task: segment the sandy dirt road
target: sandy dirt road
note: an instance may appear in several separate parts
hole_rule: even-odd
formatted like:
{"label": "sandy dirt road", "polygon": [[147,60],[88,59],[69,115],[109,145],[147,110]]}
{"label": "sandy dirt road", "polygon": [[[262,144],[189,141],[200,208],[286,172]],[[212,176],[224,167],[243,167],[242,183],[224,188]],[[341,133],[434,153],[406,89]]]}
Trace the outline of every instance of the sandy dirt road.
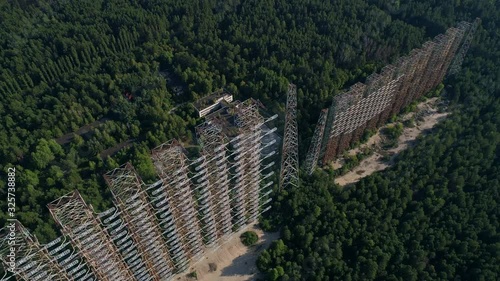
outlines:
{"label": "sandy dirt road", "polygon": [[[348,152],[351,155],[355,155],[364,147],[371,147],[376,150],[372,155],[361,161],[361,163],[346,174],[335,179],[336,184],[343,186],[354,183],[367,176],[375,172],[383,170],[393,164],[393,159],[398,153],[412,145],[414,145],[415,141],[420,134],[431,129],[448,115],[448,112],[440,113],[437,109],[436,105],[438,98],[432,98],[418,105],[417,113],[409,113],[400,119],[407,120],[417,114],[422,116],[421,121],[417,121],[416,126],[411,128],[405,127],[402,135],[400,136],[396,147],[384,150],[381,147],[383,140],[380,133],[382,128],[364,144],[357,148],[353,149]],[[338,160],[332,164],[336,170],[342,166],[341,161]],[[389,161],[383,161],[385,155],[391,156]]]}

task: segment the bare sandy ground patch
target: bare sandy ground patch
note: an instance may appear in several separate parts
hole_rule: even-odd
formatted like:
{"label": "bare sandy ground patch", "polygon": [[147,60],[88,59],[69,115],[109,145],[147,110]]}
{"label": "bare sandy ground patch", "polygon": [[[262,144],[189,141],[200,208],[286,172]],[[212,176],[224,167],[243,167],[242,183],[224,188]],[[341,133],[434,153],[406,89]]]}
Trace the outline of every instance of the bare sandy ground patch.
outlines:
{"label": "bare sandy ground patch", "polygon": [[[389,126],[387,125],[378,130],[376,134],[369,139],[366,143],[352,150],[348,151],[348,155],[355,155],[360,152],[362,148],[367,147],[375,148],[375,151],[372,155],[361,161],[359,165],[344,175],[336,178],[335,182],[342,186],[356,182],[365,177],[375,172],[383,170],[392,165],[394,157],[403,150],[414,144],[415,141],[420,134],[431,129],[439,122],[445,118],[449,114],[448,112],[440,113],[437,108],[438,98],[432,98],[418,105],[418,110],[414,113],[409,113],[401,118],[401,121],[405,121],[415,117],[418,119],[415,127],[405,127],[403,133],[399,138],[396,147],[388,149],[382,149],[383,138],[380,133],[383,128]],[[342,167],[342,160],[337,160],[332,164],[335,169]],[[390,161],[384,161],[384,155],[390,156]]]}
{"label": "bare sandy ground patch", "polygon": [[[194,263],[187,272],[174,277],[172,280],[189,281],[195,280],[206,281],[247,281],[258,279],[259,272],[256,266],[256,261],[261,252],[270,246],[271,242],[279,238],[279,232],[271,233],[264,233],[256,224],[252,224],[236,233],[227,241],[216,249],[208,249],[204,257],[200,260]],[[242,244],[239,237],[244,232],[250,230],[255,231],[259,237],[259,241],[255,246],[249,247]],[[198,277],[195,279],[187,276],[195,270]],[[213,272],[210,268],[210,264],[215,264],[217,269]]]}

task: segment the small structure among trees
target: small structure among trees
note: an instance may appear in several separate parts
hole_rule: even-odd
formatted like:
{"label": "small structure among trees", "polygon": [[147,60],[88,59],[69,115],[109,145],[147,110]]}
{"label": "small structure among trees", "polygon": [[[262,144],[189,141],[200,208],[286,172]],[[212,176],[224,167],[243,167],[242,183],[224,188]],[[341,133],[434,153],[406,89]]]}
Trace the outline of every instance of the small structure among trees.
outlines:
{"label": "small structure among trees", "polygon": [[199,100],[194,103],[194,107],[195,107],[198,113],[200,118],[206,116],[206,115],[215,111],[221,107],[223,102],[231,103],[233,100],[233,96],[224,89],[220,89],[210,95]]}

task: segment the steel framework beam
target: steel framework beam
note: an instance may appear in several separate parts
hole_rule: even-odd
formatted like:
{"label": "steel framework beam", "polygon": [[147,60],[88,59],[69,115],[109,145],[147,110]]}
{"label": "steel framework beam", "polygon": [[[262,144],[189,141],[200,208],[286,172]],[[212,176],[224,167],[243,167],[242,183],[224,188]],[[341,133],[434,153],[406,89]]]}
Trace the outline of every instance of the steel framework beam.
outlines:
{"label": "steel framework beam", "polygon": [[[358,83],[354,85],[347,91],[335,96],[326,118],[321,118],[318,122],[318,128],[323,127],[322,122],[327,122],[324,126],[325,130],[320,150],[320,156],[324,165],[340,154],[352,144],[358,141],[363,132],[367,129],[372,129],[383,124],[392,114],[397,114],[402,108],[434,88],[441,82],[463,36],[468,25],[462,22],[458,28],[449,28],[445,34],[436,36],[434,40],[424,43],[422,49],[413,50],[409,56],[401,58],[396,64],[385,66],[380,74],[373,74],[368,77],[366,84]],[[465,40],[460,53],[457,57],[461,56],[471,41],[473,32],[480,23],[477,19],[469,30],[468,36]],[[308,173],[312,164],[308,162]],[[310,153],[309,156],[312,160],[314,153]]]}
{"label": "steel framework beam", "polygon": [[163,238],[153,209],[148,200],[147,195],[141,188],[142,182],[130,163],[126,164],[107,173],[104,177],[112,193],[116,205],[121,212],[121,216],[129,229],[132,240],[134,241],[139,253],[143,259],[145,266],[155,281],[168,280],[173,272],[174,265],[170,257]]}
{"label": "steel framework beam", "polygon": [[459,72],[462,65],[464,59],[469,49],[472,42],[477,29],[481,23],[481,19],[477,17],[472,24],[467,23],[463,23],[458,27],[464,30],[466,29],[467,34],[460,48],[453,61],[449,71],[449,75],[454,75]]}
{"label": "steel framework beam", "polygon": [[98,280],[95,275],[89,267],[86,262],[81,256],[79,252],[73,246],[70,239],[66,236],[62,236],[52,241],[43,246],[48,251],[49,255],[53,257],[60,266],[64,268],[70,277],[70,280],[81,281],[85,281]]}
{"label": "steel framework beam", "polygon": [[[14,268],[13,274],[23,280],[30,281],[68,281],[73,280],[65,269],[59,265],[54,257],[50,255],[46,248],[39,244],[38,240],[28,232],[28,231],[18,220],[8,222],[8,226],[3,228],[0,232],[0,258],[5,268]],[[10,261],[9,255],[13,248],[16,260]]]}
{"label": "steel framework beam", "polygon": [[200,206],[200,210],[203,214],[203,220],[206,243],[208,245],[215,245],[216,241],[232,232],[231,211],[230,204],[227,154],[227,138],[223,132],[221,126],[214,122],[208,121],[196,127],[199,142],[202,148],[202,161],[195,170],[204,174],[197,181],[201,189],[201,196],[198,200]]}
{"label": "steel framework beam", "polygon": [[264,118],[259,113],[259,103],[252,99],[236,106],[235,124],[239,129],[238,139],[233,141],[233,145],[238,152],[235,157],[235,162],[233,166],[237,172],[236,187],[232,198],[236,197],[232,207],[235,212],[234,221],[239,226],[246,223],[250,217],[255,216],[259,210],[259,196],[261,176],[260,173],[261,144],[262,126],[264,122]]}
{"label": "steel framework beam", "polygon": [[145,258],[139,250],[136,243],[132,238],[133,235],[127,224],[122,217],[122,213],[115,207],[114,207],[98,215],[108,233],[109,233],[114,243],[117,247],[130,269],[138,280],[153,280],[153,277],[151,276],[147,266],[144,262]]}
{"label": "steel framework beam", "polygon": [[202,253],[202,247],[203,243],[201,233],[201,229],[197,217],[197,213],[191,183],[188,176],[189,171],[186,163],[187,159],[182,146],[176,139],[163,144],[152,150],[152,156],[155,167],[165,187],[164,192],[171,206],[172,215],[178,232],[180,236],[180,242],[189,259],[193,259]]}
{"label": "steel framework beam", "polygon": [[78,248],[80,253],[85,259],[88,265],[94,272],[99,281],[132,280],[137,280],[133,275],[116,248],[108,234],[104,231],[99,220],[95,215],[92,210],[85,202],[77,190],[54,201],[48,205],[49,210],[57,224],[61,227],[61,231],[70,238],[74,246]]}
{"label": "steel framework beam", "polygon": [[282,149],[281,167],[279,187],[281,191],[288,186],[299,186],[299,170],[298,147],[297,107],[297,87],[293,84],[289,84],[287,95],[286,112],[284,133]]}
{"label": "steel framework beam", "polygon": [[305,169],[308,175],[311,175],[314,171],[317,165],[319,159],[321,144],[323,137],[325,129],[326,121],[328,114],[328,109],[323,109],[320,114],[319,119],[314,132],[309,149],[306,159]]}

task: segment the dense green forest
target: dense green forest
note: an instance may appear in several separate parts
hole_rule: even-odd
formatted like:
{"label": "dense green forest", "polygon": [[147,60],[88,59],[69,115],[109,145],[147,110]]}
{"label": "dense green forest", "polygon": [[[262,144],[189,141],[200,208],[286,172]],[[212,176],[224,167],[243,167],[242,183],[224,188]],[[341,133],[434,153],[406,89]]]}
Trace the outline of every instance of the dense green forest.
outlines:
{"label": "dense green forest", "polygon": [[[109,207],[109,198],[101,174],[130,159],[146,182],[155,178],[149,154],[151,148],[175,136],[187,143],[194,140],[192,128],[198,121],[190,103],[222,86],[241,99],[248,97],[259,98],[271,112],[283,115],[286,88],[290,81],[299,86],[299,117],[301,152],[305,151],[319,112],[339,90],[352,84],[460,21],[481,17],[483,22],[461,73],[447,80],[445,91],[455,113],[430,135],[422,138],[417,146],[402,154],[394,167],[387,171],[367,178],[351,188],[340,190],[327,172],[318,171],[311,177],[303,177],[301,188],[288,190],[278,196],[271,223],[281,226],[282,238],[261,256],[257,265],[272,280],[497,280],[499,273],[500,241],[498,219],[499,184],[498,143],[500,70],[496,66],[500,60],[500,9],[498,1],[374,0],[327,1],[281,0],[274,1],[132,0],[28,1],[16,0],[0,2],[0,169],[5,172],[8,167],[16,167],[18,219],[44,243],[58,235],[45,204],[76,188],[98,211]],[[6,200],[0,200],[0,222],[5,220]],[[185,89],[183,94],[175,95],[172,83]],[[5,177],[0,177],[0,186],[6,186]],[[167,82],[167,72],[174,82]],[[80,136],[71,132],[85,132]]]}
{"label": "dense green forest", "polygon": [[449,26],[460,20],[469,20],[478,16],[484,21],[461,71],[456,77],[447,78],[445,94],[452,102],[452,116],[436,127],[431,134],[421,137],[417,145],[401,154],[392,168],[365,178],[356,184],[342,189],[334,184],[332,174],[318,170],[312,177],[302,177],[302,187],[288,189],[280,195],[273,216],[262,223],[266,227],[280,224],[282,237],[260,256],[257,265],[267,276],[266,280],[490,280],[500,280],[500,209],[498,205],[500,198],[500,132],[500,68],[500,7],[498,1],[398,1],[372,1],[395,18],[429,29],[434,26]]}
{"label": "dense green forest", "polygon": [[[44,242],[57,236],[53,221],[49,217],[45,204],[77,188],[97,210],[106,210],[110,202],[101,174],[130,159],[145,181],[155,180],[154,170],[148,154],[151,148],[174,137],[182,139],[186,143],[194,140],[192,127],[198,122],[190,103],[220,87],[224,87],[241,99],[249,97],[259,98],[271,112],[283,115],[286,89],[289,81],[299,85],[299,120],[302,140],[301,151],[305,151],[319,112],[340,89],[362,79],[394,58],[409,51],[453,23],[437,24],[427,31],[425,27],[406,23],[375,4],[360,0],[326,2],[321,0],[311,1],[227,1],[181,0],[119,1],[115,0],[33,1],[12,0],[0,2],[0,169],[5,172],[8,167],[17,167],[17,218]],[[0,200],[0,221],[5,218],[5,200]],[[184,88],[184,94],[176,95],[173,90],[174,83]],[[6,179],[2,176],[0,185],[5,187]],[[173,82],[168,82],[166,72]]]}

